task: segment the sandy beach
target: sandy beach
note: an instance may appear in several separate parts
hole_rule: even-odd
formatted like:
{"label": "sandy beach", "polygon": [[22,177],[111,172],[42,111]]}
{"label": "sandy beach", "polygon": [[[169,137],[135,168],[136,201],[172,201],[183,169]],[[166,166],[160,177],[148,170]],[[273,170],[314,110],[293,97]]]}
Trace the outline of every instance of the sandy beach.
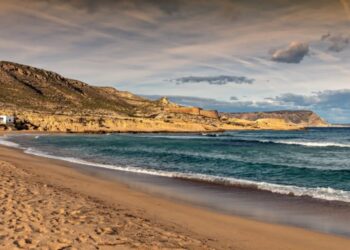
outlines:
{"label": "sandy beach", "polygon": [[72,167],[68,163],[24,154],[19,150],[4,147],[0,147],[0,169],[1,173],[0,192],[0,249],[127,249],[131,248],[142,249],[347,249],[350,245],[350,239],[287,226],[271,224],[252,220],[236,216],[225,215],[194,206],[144,193],[133,189],[124,184],[81,173]]}
{"label": "sandy beach", "polygon": [[0,250],[107,250],[111,249],[266,250],[350,250],[350,30],[350,1],[234,0],[63,0],[1,0],[0,77]]}

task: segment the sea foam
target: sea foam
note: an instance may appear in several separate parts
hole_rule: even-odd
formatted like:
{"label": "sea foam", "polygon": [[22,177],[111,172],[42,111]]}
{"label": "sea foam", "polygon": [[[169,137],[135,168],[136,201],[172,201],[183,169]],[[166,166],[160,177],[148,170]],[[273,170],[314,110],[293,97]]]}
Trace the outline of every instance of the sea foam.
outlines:
{"label": "sea foam", "polygon": [[1,145],[14,148],[21,148],[19,144],[9,141],[8,142],[8,137],[6,136],[2,136],[4,137],[0,137],[0,145]]}
{"label": "sea foam", "polygon": [[333,142],[321,142],[303,141],[275,141],[275,143],[285,144],[294,145],[299,145],[309,147],[339,147],[350,148],[350,144],[346,144]]}

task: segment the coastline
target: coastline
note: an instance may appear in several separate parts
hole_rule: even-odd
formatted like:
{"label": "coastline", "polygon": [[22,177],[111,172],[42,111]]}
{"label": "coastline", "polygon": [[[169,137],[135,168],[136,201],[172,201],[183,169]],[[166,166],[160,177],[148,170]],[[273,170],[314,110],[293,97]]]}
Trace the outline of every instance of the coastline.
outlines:
{"label": "coastline", "polygon": [[[110,170],[109,175],[116,177],[127,174],[125,172],[132,174],[139,174],[143,176],[150,176],[163,177],[167,180],[172,182],[176,179],[194,183],[204,183],[214,185],[230,187],[234,189],[244,189],[257,190],[262,193],[265,192],[279,194],[283,197],[288,196],[305,199],[317,200],[335,202],[342,202],[346,204],[350,204],[350,192],[328,186],[315,186],[311,187],[289,184],[279,184],[272,182],[262,180],[258,181],[243,177],[237,177],[193,172],[171,171],[159,169],[149,169],[146,167],[136,167],[131,164],[123,164],[121,165],[117,162],[104,161],[103,159],[94,159],[87,156],[72,155],[67,152],[58,153],[59,147],[54,151],[47,150],[44,148],[36,147],[27,142],[21,140],[17,141],[14,135],[19,135],[19,138],[31,137],[35,134],[35,139],[47,137],[45,135],[59,138],[60,136],[65,137],[79,138],[83,134],[50,133],[18,133],[14,132],[5,134],[12,136],[13,140],[10,138],[3,140],[0,139],[0,145],[3,145],[21,149],[27,154],[53,159],[60,160],[71,163],[75,167],[82,165],[82,169],[90,168],[99,171]],[[327,147],[331,147],[350,148],[348,143],[300,141],[296,140],[289,141],[277,140],[271,139],[259,139],[251,141],[267,145],[285,145],[322,148]],[[224,138],[225,134],[217,134],[204,136],[196,133],[189,136],[185,133],[178,135],[174,135],[171,133],[161,134],[153,133],[150,135],[147,133],[142,133],[135,136],[141,138],[148,137],[152,138],[177,139],[181,138],[190,139],[200,139],[214,137]],[[119,137],[127,136],[133,141],[135,133],[124,133],[121,135],[115,135]],[[96,134],[84,134],[83,137],[94,137]],[[340,234],[350,235],[350,229],[345,232]],[[321,230],[321,232],[334,233],[333,229],[329,231]],[[226,135],[230,139],[236,136]],[[101,136],[108,139],[111,134],[107,134],[108,137]],[[248,141],[242,138],[243,143]],[[139,162],[140,166],[144,163]],[[349,217],[344,219],[350,219]]]}
{"label": "coastline", "polygon": [[[288,248],[297,249],[343,249],[350,244],[350,239],[316,232],[293,227],[273,224],[252,220],[236,216],[222,214],[180,202],[173,199],[167,199],[136,190],[124,184],[85,174],[72,168],[66,162],[28,155],[18,150],[4,147],[0,147],[0,160],[14,165],[16,169],[26,171],[31,177],[31,181],[48,185],[53,188],[59,188],[71,192],[80,197],[90,197],[102,203],[115,208],[122,207],[126,210],[136,214],[136,217],[149,221],[150,227],[161,226],[166,231],[172,231],[174,235],[168,234],[168,242],[172,241],[175,247],[178,242],[172,239],[177,235],[187,235],[189,244],[195,244],[190,248],[200,248],[204,247],[222,249],[232,248],[247,249],[284,249]],[[129,243],[125,241],[124,246],[132,247],[132,238]],[[161,244],[161,235],[155,235],[156,239]],[[150,247],[147,242],[141,246]],[[156,234],[152,229],[148,233]],[[96,209],[96,213],[102,212]],[[181,247],[181,244],[176,247]]]}

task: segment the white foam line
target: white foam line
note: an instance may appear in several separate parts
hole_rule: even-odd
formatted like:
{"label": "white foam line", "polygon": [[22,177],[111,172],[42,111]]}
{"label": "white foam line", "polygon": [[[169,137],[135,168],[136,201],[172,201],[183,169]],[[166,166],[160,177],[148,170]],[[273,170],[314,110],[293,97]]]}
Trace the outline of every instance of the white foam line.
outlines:
{"label": "white foam line", "polygon": [[21,148],[19,144],[6,140],[8,139],[8,136],[4,135],[6,136],[0,137],[0,145],[2,145],[8,147],[17,148]]}
{"label": "white foam line", "polygon": [[293,145],[297,145],[309,147],[337,147],[350,148],[350,144],[345,144],[333,142],[321,142],[303,141],[295,141],[279,140],[275,141],[271,140],[260,140],[261,142],[270,143],[282,144]]}

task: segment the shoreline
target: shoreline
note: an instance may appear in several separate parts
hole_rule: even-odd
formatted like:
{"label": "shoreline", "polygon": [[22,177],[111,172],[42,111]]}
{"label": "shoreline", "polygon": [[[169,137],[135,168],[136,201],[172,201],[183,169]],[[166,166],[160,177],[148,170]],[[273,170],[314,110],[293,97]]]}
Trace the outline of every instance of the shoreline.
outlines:
{"label": "shoreline", "polygon": [[[89,176],[78,171],[61,161],[28,155],[18,150],[0,147],[0,160],[13,164],[16,168],[23,169],[37,176],[41,181],[54,186],[59,186],[70,189],[80,195],[87,195],[103,201],[113,206],[117,204],[125,207],[129,210],[144,211],[142,215],[152,222],[156,222],[166,226],[170,225],[183,233],[202,239],[201,244],[208,243],[211,247],[221,249],[232,247],[239,247],[243,249],[277,249],[291,247],[295,249],[341,249],[350,244],[350,239],[342,237],[314,232],[299,228],[273,224],[252,220],[236,216],[222,214],[180,202],[173,199],[168,199],[135,190],[122,183],[102,179],[98,176]],[[215,240],[210,242],[209,238]]]}
{"label": "shoreline", "polygon": [[[25,147],[14,144],[9,140],[8,146],[15,148],[26,154],[53,160],[57,160],[62,164],[66,165],[84,174],[100,177],[113,182],[121,183],[139,191],[178,202],[184,202],[191,206],[195,205],[218,213],[232,215],[264,222],[297,227],[322,233],[350,237],[350,228],[345,222],[350,220],[350,204],[345,197],[327,197],[324,192],[331,194],[338,190],[308,190],[298,194],[300,187],[278,185],[248,181],[241,179],[226,180],[221,177],[210,176],[188,176],[181,173],[155,172],[150,172],[144,169],[125,168],[117,165],[108,165],[76,158],[60,156],[39,151],[29,145]],[[31,134],[24,134],[23,136],[34,136]],[[43,136],[44,134],[37,134]]]}
{"label": "shoreline", "polygon": [[[334,189],[332,188],[306,187],[291,185],[276,184],[262,181],[256,181],[247,179],[243,179],[231,177],[227,177],[194,173],[172,172],[157,170],[142,169],[131,167],[125,168],[117,165],[87,160],[81,158],[61,156],[32,148],[31,146],[23,147],[15,142],[6,139],[0,141],[0,145],[23,149],[24,153],[46,158],[60,160],[75,165],[81,165],[101,169],[107,169],[119,172],[127,172],[131,174],[139,174],[151,176],[163,177],[171,179],[176,179],[194,183],[202,183],[237,189],[255,190],[262,193],[266,192],[278,195],[317,200],[320,200],[326,202],[337,202],[350,204],[350,200],[349,196],[344,195],[343,190]],[[7,133],[5,136],[9,135],[12,136],[31,136],[35,135],[39,136],[52,135],[73,136],[82,134],[50,133],[17,133],[15,132],[11,134]],[[267,140],[262,140],[261,142],[266,143],[279,144],[284,142],[277,142]],[[295,142],[291,143],[285,143],[292,145],[310,145],[307,143],[300,143]],[[206,138],[196,133],[192,133],[194,138]],[[164,137],[172,137],[172,134],[167,133]],[[134,134],[132,133],[126,133],[123,135],[131,136]],[[342,145],[342,147],[350,147],[347,145]],[[92,136],[96,134],[85,134]],[[154,133],[156,138],[158,133]],[[148,133],[140,133],[145,135]],[[184,132],[182,135],[186,135]]]}

